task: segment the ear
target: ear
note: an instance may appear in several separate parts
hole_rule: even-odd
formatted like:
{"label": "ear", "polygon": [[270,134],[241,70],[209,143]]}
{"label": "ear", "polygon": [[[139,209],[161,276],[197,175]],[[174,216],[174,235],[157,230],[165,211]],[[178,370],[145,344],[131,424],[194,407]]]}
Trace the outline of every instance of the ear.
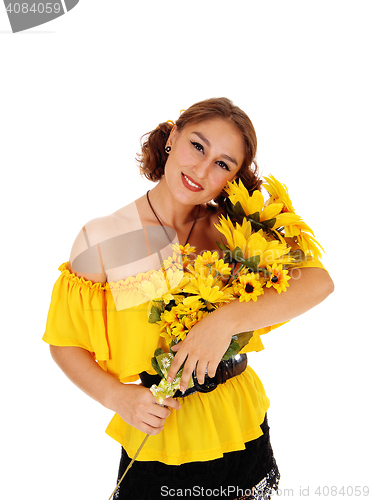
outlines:
{"label": "ear", "polygon": [[177,127],[174,123],[174,125],[167,140],[166,145],[167,146],[172,146],[173,142],[175,138],[178,133],[177,128]]}

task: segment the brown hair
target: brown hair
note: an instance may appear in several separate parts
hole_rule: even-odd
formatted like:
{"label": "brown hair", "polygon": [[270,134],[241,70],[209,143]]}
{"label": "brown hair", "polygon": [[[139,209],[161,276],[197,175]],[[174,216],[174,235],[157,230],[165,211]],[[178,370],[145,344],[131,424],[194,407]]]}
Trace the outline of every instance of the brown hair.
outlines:
{"label": "brown hair", "polygon": [[[180,131],[187,125],[191,123],[198,123],[210,119],[219,117],[233,122],[239,129],[244,139],[245,149],[245,156],[244,161],[238,173],[238,177],[246,187],[250,194],[255,190],[260,189],[262,181],[258,177],[258,167],[255,158],[257,147],[257,140],[255,130],[251,121],[244,111],[237,107],[228,98],[213,98],[194,104],[182,113],[176,122],[177,130]],[[141,174],[148,179],[152,181],[159,181],[164,174],[164,170],[168,155],[165,151],[166,143],[173,126],[172,122],[163,122],[154,130],[146,134],[142,138],[142,147],[141,154],[137,155]],[[215,199],[215,203],[224,208],[226,194],[223,190]]]}

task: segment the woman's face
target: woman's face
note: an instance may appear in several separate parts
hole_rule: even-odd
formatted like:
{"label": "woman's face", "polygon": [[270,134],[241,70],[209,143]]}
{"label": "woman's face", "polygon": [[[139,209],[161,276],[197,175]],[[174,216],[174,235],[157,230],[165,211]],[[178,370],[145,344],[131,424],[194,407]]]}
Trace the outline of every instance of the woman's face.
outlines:
{"label": "woman's face", "polygon": [[165,146],[171,146],[171,151],[165,166],[165,179],[170,190],[175,198],[182,203],[195,205],[208,202],[219,194],[227,183],[235,178],[244,160],[245,155],[244,142],[242,135],[235,124],[221,118],[216,118],[196,123],[192,123],[184,127],[180,132],[174,127]]}

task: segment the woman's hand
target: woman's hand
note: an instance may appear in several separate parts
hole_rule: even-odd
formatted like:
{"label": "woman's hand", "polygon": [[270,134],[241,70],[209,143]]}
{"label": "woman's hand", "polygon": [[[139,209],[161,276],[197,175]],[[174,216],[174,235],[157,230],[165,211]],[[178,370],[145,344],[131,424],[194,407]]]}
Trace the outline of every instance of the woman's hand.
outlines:
{"label": "woman's hand", "polygon": [[197,363],[197,379],[201,385],[204,381],[204,377],[206,369],[210,378],[214,376],[219,363],[229,346],[232,335],[247,331],[252,331],[285,322],[305,312],[323,301],[333,290],[333,282],[325,270],[317,268],[302,268],[291,272],[290,285],[285,293],[279,294],[272,288],[266,290],[257,302],[240,302],[236,300],[219,308],[204,318],[191,329],[184,340],[171,349],[177,352],[168,374],[168,380],[172,381],[183,362],[185,362],[181,382],[181,391],[186,389],[193,370]]}
{"label": "woman's hand", "polygon": [[124,421],[141,431],[153,435],[158,434],[162,429],[166,419],[170,414],[170,409],[178,410],[182,407],[174,398],[167,398],[163,407],[159,404],[149,389],[137,384],[124,384],[102,369],[95,361],[92,355],[84,349],[79,347],[72,347],[50,346],[52,356],[55,361],[72,382],[87,394],[107,408],[111,409],[120,415]]}
{"label": "woman's hand", "polygon": [[216,320],[218,316],[216,311],[205,317],[190,330],[185,339],[171,349],[176,353],[167,377],[168,381],[172,381],[184,361],[185,363],[180,384],[180,390],[185,391],[194,369],[197,364],[197,379],[200,384],[204,384],[205,372],[211,377],[215,376],[217,367],[230,344],[232,334],[218,325]]}
{"label": "woman's hand", "polygon": [[149,389],[140,385],[132,384],[122,384],[121,390],[116,391],[114,409],[120,416],[123,420],[137,429],[149,435],[156,435],[163,429],[166,419],[171,413],[171,409],[178,410],[182,407],[179,402],[172,398],[167,398],[162,407],[158,402]]}

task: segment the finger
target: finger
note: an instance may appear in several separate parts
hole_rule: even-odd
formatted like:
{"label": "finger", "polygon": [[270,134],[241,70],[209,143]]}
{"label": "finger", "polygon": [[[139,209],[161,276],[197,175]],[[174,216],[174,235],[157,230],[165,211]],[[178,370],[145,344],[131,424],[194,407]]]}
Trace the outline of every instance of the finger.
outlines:
{"label": "finger", "polygon": [[154,408],[151,409],[150,414],[156,417],[161,419],[165,419],[170,415],[171,411],[171,410],[164,405],[162,405],[156,404]]}
{"label": "finger", "polygon": [[171,347],[171,351],[175,351],[174,352],[178,351],[181,346],[182,342],[180,342],[176,344]]}
{"label": "finger", "polygon": [[142,424],[137,427],[138,429],[146,434],[152,435],[156,435],[160,433],[162,431],[164,426],[158,427],[156,428],[149,425],[143,422]]}
{"label": "finger", "polygon": [[193,361],[189,358],[187,358],[187,359],[184,366],[180,383],[180,389],[183,393],[186,390],[191,377],[197,362],[197,360],[193,360]]}
{"label": "finger", "polygon": [[167,380],[168,382],[172,382],[179,369],[185,360],[187,356],[188,355],[184,353],[179,352],[181,353],[177,353],[173,360],[169,371],[167,376]]}
{"label": "finger", "polygon": [[206,367],[207,375],[211,378],[215,377],[217,368],[219,364],[219,363],[212,362],[210,361]]}
{"label": "finger", "polygon": [[205,373],[207,373],[208,363],[206,362],[202,362],[198,361],[196,369],[196,374],[199,384],[204,384],[205,378]]}
{"label": "finger", "polygon": [[162,427],[165,425],[166,419],[167,418],[162,418],[158,417],[155,415],[147,414],[142,417],[143,424],[144,423],[151,426],[151,427],[156,428]]}
{"label": "finger", "polygon": [[169,408],[171,408],[177,410],[181,409],[181,406],[179,402],[175,399],[169,397],[164,400],[164,405]]}

